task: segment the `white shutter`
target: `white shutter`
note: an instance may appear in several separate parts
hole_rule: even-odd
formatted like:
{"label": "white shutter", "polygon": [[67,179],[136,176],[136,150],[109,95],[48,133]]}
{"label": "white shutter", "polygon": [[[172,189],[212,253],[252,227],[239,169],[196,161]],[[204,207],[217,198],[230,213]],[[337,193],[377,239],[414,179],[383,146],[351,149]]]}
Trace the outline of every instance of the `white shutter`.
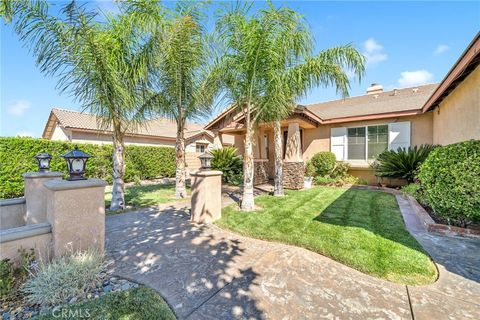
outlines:
{"label": "white shutter", "polygon": [[389,130],[389,139],[388,150],[396,150],[399,148],[406,148],[410,147],[410,136],[411,138],[410,122],[408,121],[406,122],[402,122],[390,123],[388,124]]}
{"label": "white shutter", "polygon": [[337,162],[338,161],[342,161],[347,160],[347,128],[345,127],[340,127],[338,128],[331,128],[331,140],[330,138],[331,146],[331,152],[335,154]]}

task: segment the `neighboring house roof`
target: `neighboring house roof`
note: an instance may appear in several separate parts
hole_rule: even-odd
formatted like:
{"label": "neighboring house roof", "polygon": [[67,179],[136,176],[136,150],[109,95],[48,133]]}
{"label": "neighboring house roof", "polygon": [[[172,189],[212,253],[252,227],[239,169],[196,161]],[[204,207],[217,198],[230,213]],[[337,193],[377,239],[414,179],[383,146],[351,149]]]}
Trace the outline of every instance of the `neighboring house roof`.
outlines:
{"label": "neighboring house roof", "polygon": [[423,110],[425,112],[440,104],[441,101],[452,91],[472,72],[480,65],[480,32],[478,32],[472,41],[444,78],[438,87],[424,105]]}
{"label": "neighboring house roof", "polygon": [[[51,112],[42,136],[44,138],[51,138],[55,126],[58,122],[62,128],[80,131],[92,131],[100,133],[108,133],[112,131],[110,126],[104,130],[97,120],[97,116],[89,113],[85,113],[69,110],[54,108]],[[148,136],[171,140],[176,138],[176,125],[173,120],[164,118],[159,118],[145,121],[145,123],[134,130],[127,132],[127,135],[136,136]],[[203,125],[191,123],[186,123],[185,139],[192,139],[198,136],[205,134],[213,138],[213,133],[203,129]],[[228,141],[224,143],[230,144],[234,142]]]}
{"label": "neighboring house roof", "polygon": [[363,117],[368,116],[372,118],[377,118],[383,115],[390,115],[409,113],[420,113],[424,104],[438,86],[438,84],[430,84],[426,85],[401,89],[396,89],[389,91],[369,94],[325,102],[307,105],[305,107],[322,119],[322,122],[332,122],[332,120],[341,120],[350,121]]}

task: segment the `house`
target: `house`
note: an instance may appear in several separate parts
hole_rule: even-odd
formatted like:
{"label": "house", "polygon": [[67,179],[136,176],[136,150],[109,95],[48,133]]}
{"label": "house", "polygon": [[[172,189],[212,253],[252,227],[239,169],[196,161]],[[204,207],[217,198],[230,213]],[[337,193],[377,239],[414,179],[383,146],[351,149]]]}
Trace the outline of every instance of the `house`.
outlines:
{"label": "house", "polygon": [[[316,153],[322,151],[332,151],[338,160],[350,163],[350,174],[365,179],[371,184],[376,184],[377,180],[370,165],[377,155],[384,150],[426,144],[439,144],[443,145],[471,139],[480,139],[480,32],[464,52],[441,83],[384,91],[381,85],[373,84],[368,88],[365,95],[308,105],[298,105],[289,117],[282,121],[284,160],[284,183],[286,187],[296,189],[303,188],[304,163]],[[271,123],[260,123],[256,129],[254,142],[255,172],[255,184],[261,184],[272,178],[274,173],[273,129]],[[235,145],[242,155],[245,131],[243,114],[231,106],[214,119],[204,128],[212,131],[217,137],[226,134],[235,136]],[[386,181],[392,185],[401,181]]]}
{"label": "house", "polygon": [[[108,144],[112,143],[112,132],[109,128],[102,130],[100,125],[96,116],[92,114],[54,108],[51,111],[43,132],[42,137],[46,139],[61,141],[68,141],[81,143]],[[130,144],[148,146],[155,146],[174,147],[176,139],[176,123],[170,119],[160,118],[146,121],[144,125],[132,130],[128,131],[125,138],[125,144]],[[185,135],[186,143],[186,160],[188,170],[197,170],[200,166],[199,155],[214,146],[214,143],[221,143],[218,141],[214,142],[214,137],[213,133],[204,129],[202,125],[187,122]],[[222,143],[223,146],[233,145],[233,137],[227,135]]]}

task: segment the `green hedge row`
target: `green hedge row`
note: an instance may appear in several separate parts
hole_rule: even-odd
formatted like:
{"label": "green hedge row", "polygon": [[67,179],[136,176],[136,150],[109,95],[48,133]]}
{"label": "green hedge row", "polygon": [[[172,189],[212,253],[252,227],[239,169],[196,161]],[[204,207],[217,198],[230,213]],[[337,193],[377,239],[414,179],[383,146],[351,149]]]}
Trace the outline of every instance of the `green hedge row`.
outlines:
{"label": "green hedge row", "polygon": [[[105,145],[83,144],[42,139],[11,137],[0,137],[0,198],[9,198],[22,196],[24,188],[22,174],[26,172],[33,172],[38,170],[34,156],[41,152],[49,152],[53,157],[51,164],[51,171],[67,172],[65,160],[59,156],[72,150],[76,144],[83,151],[93,156],[87,163],[86,176],[104,179],[111,183],[113,167],[112,160],[113,149],[111,145]],[[163,147],[138,146],[128,145],[126,149],[126,168],[125,181],[129,182],[137,180],[149,179],[161,177],[171,177],[175,175],[175,148]]]}

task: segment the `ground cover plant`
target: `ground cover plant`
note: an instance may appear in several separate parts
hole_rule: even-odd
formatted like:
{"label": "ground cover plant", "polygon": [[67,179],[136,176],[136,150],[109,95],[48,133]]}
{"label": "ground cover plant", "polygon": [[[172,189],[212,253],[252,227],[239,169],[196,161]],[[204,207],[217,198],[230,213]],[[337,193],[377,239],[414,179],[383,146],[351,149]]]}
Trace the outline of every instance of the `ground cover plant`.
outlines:
{"label": "ground cover plant", "polygon": [[395,197],[391,194],[375,191],[329,187],[317,187],[312,189],[299,191],[288,191],[286,197],[261,196],[256,198],[260,208],[251,213],[240,212],[235,206],[229,206],[222,211],[222,218],[216,223],[220,226],[248,236],[301,246],[324,255],[368,274],[394,282],[405,284],[425,284],[434,282],[437,276],[436,268],[419,244],[408,232],[405,228]]}
{"label": "ground cover plant", "polygon": [[78,318],[105,320],[127,319],[132,320],[157,319],[172,320],[176,319],[175,315],[161,296],[152,289],[144,287],[140,287],[120,292],[110,293],[99,298],[57,309],[48,314],[39,318],[43,320],[63,318],[75,319]]}

